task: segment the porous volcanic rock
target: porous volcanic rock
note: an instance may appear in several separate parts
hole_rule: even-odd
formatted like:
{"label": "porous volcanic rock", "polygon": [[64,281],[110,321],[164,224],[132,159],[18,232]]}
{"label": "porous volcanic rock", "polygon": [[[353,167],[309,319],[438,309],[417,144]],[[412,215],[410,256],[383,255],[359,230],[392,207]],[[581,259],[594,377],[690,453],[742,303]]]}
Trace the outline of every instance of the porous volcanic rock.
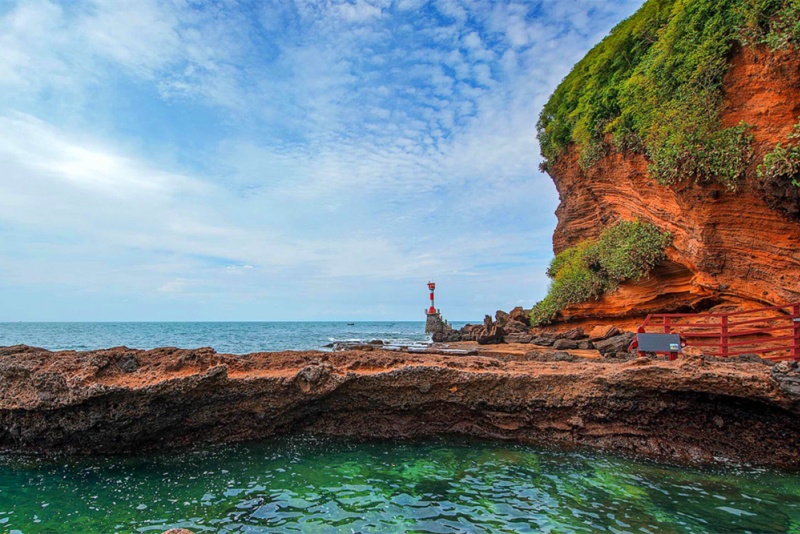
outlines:
{"label": "porous volcanic rock", "polygon": [[561,319],[575,322],[614,318],[614,324],[624,324],[623,318],[642,319],[649,313],[688,309],[702,310],[721,304],[742,307],[765,305],[782,305],[800,300],[800,223],[790,209],[786,205],[789,200],[778,197],[758,182],[756,167],[778,142],[785,143],[800,115],[800,53],[794,49],[772,51],[765,47],[735,49],[724,82],[722,127],[747,123],[753,136],[754,154],[739,192],[730,192],[715,183],[698,184],[689,178],[671,187],[661,185],[649,174],[647,157],[638,153],[616,151],[611,142],[607,155],[585,172],[581,169],[577,152],[573,147],[556,161],[549,173],[555,183],[561,201],[556,212],[558,224],[553,237],[554,251],[558,253],[585,240],[597,238],[600,232],[617,221],[638,219],[650,222],[673,235],[673,244],[667,250],[668,259],[655,269],[647,279],[621,285],[618,290],[595,300],[570,306],[563,311]]}
{"label": "porous volcanic rock", "polygon": [[[208,443],[239,441],[295,431],[378,439],[401,439],[443,434],[464,435],[567,447],[586,447],[682,462],[729,461],[800,468],[800,395],[796,365],[769,366],[759,360],[727,361],[699,357],[670,361],[640,358],[622,362],[580,358],[557,352],[551,357],[530,355],[544,361],[504,360],[487,357],[410,354],[384,351],[255,353],[240,356],[219,354],[210,349],[184,350],[169,348],[141,351],[122,348],[86,352],[54,352],[21,346],[0,349],[0,450],[7,452],[131,453]],[[138,363],[136,370],[126,364],[132,356]]]}

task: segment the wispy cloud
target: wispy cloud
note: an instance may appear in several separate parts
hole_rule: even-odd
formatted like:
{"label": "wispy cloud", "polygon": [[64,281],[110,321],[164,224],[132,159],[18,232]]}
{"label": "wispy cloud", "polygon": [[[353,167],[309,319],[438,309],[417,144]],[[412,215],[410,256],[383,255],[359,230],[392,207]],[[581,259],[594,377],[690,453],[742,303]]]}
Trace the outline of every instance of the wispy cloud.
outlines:
{"label": "wispy cloud", "polygon": [[[640,2],[543,0],[535,3],[460,1],[374,1],[213,3],[145,0],[126,2],[103,0],[62,3],[40,0],[0,6],[0,107],[0,274],[7,288],[29,287],[32,295],[50,287],[64,304],[89,291],[116,299],[127,292],[137,304],[110,308],[121,318],[147,319],[150,307],[171,299],[174,318],[299,318],[352,317],[353,310],[370,310],[393,317],[415,318],[419,282],[438,277],[452,288],[451,317],[475,318],[492,309],[532,302],[543,293],[557,198],[550,180],[537,172],[536,115],[551,91],[583,53]],[[0,306],[0,319],[36,318],[35,312],[7,299]],[[213,303],[242,307],[215,317]],[[49,318],[69,319],[71,312],[64,310]],[[87,307],[80,317],[95,318]],[[197,302],[213,305],[199,312]]]}

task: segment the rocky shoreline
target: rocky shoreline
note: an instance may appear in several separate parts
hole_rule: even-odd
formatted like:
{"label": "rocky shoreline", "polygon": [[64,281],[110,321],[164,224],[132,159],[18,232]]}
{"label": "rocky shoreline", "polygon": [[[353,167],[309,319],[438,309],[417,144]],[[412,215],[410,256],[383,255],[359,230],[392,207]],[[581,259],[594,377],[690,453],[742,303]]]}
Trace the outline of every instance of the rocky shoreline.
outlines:
{"label": "rocky shoreline", "polygon": [[219,354],[210,349],[186,350],[167,348],[144,351],[120,348],[86,352],[53,352],[26,346],[0,347],[0,451],[20,453],[136,453],[208,443],[231,442],[295,432],[309,432],[369,439],[403,439],[446,434],[518,441],[549,446],[588,448],[676,462],[702,463],[731,462],[791,468],[800,468],[800,372],[795,364],[772,365],[755,358],[720,360],[698,356],[671,361],[644,358],[621,360],[615,356],[587,358],[561,351],[538,349],[505,358],[370,351],[257,353],[240,356]]}
{"label": "rocky shoreline", "polygon": [[549,347],[555,350],[597,350],[601,355],[616,354],[623,358],[635,336],[634,332],[626,332],[612,325],[596,325],[587,332],[581,326],[571,327],[567,324],[561,324],[547,329],[530,327],[530,311],[518,306],[507,313],[501,310],[496,311],[495,319],[486,314],[482,325],[468,324],[456,331],[448,326],[433,333],[432,338],[435,343],[454,343],[468,341],[473,341],[480,345],[491,345],[507,343],[520,344],[529,344],[539,347]]}

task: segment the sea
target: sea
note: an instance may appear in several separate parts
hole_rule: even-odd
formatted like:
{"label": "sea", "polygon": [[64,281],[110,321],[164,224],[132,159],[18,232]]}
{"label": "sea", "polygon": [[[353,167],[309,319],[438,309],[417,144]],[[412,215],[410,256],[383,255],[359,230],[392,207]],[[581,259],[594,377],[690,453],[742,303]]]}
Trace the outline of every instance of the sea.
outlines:
{"label": "sea", "polygon": [[[367,342],[377,340],[396,346],[422,346],[431,343],[430,335],[425,334],[425,321],[316,322],[32,322],[0,323],[0,346],[23,344],[53,350],[91,350],[122,346],[139,349],[149,349],[165,346],[183,348],[211,347],[220,353],[239,354],[267,351],[302,350],[330,350],[332,344],[339,342]],[[452,327],[460,329],[466,322],[453,322]]]}
{"label": "sea", "polygon": [[[85,456],[0,454],[0,534],[55,534],[160,533],[170,528],[185,528],[200,533],[590,533],[800,533],[800,473],[731,465],[704,468],[658,463],[602,453],[447,436],[422,440],[359,441],[298,434],[229,445],[206,445],[178,451],[120,456]],[[239,354],[257,351],[327,349],[332,342],[381,340],[393,344],[428,344],[423,322],[360,322],[230,323],[0,323],[0,345],[26,344],[54,350],[87,350],[121,345],[144,349],[162,346],[190,348],[208,346],[221,352]]]}

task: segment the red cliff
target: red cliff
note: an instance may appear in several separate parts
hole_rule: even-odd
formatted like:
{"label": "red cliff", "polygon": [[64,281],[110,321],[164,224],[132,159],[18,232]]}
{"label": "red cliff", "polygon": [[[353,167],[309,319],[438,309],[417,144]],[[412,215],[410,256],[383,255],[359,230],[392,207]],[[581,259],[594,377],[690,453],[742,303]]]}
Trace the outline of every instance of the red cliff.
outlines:
{"label": "red cliff", "polygon": [[585,171],[580,167],[577,147],[573,145],[548,168],[561,198],[557,211],[558,223],[553,240],[556,254],[587,239],[596,239],[602,230],[618,220],[645,220],[672,234],[673,241],[667,252],[667,260],[653,271],[648,279],[626,284],[599,299],[569,306],[561,313],[565,319],[640,318],[650,312],[689,309],[703,310],[722,303],[744,308],[756,304],[781,304],[800,300],[800,222],[758,180],[755,170],[764,157],[778,142],[785,143],[800,115],[800,55],[793,49],[774,51],[761,46],[754,48],[735,47],[723,85],[721,116],[722,127],[734,126],[743,122],[751,126],[753,154],[738,191],[732,192],[713,182],[684,181],[670,186],[661,185],[649,172],[647,159],[642,153],[618,152],[610,142],[604,157]]}

